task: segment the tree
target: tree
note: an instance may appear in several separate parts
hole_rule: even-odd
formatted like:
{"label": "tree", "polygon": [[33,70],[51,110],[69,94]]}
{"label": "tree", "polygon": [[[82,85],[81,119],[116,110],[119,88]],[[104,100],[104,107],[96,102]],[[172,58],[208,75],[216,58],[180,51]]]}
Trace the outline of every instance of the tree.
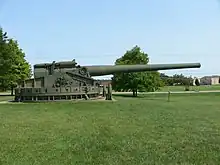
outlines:
{"label": "tree", "polygon": [[1,27],[0,29],[0,88],[2,89],[6,89],[7,83],[5,81],[5,75],[7,75],[7,68],[9,65],[7,58],[8,54],[7,45],[8,39],[7,34],[5,31],[4,33]]}
{"label": "tree", "polygon": [[[137,91],[154,91],[158,89],[162,84],[162,82],[160,78],[160,74],[157,72],[137,72],[135,73],[118,73],[113,75],[112,82],[112,88],[116,91],[130,91],[130,89],[133,93],[133,96],[137,96]],[[115,61],[115,65],[132,64],[146,64],[150,61],[149,60],[148,54],[145,53],[141,51],[140,47],[136,46],[131,49],[132,50],[127,51],[124,55]]]}
{"label": "tree", "polygon": [[193,84],[193,78],[191,77],[187,77],[182,74],[175,74],[174,76],[173,74],[172,80],[173,78],[173,82],[175,85],[179,85],[182,86],[183,85],[188,86],[192,86]]}
{"label": "tree", "polygon": [[7,33],[2,32],[4,31],[0,27],[0,48],[1,46],[0,53],[0,79],[0,89],[5,91],[6,90],[10,88],[11,88],[13,92],[13,88],[17,85],[17,83],[31,77],[31,67],[29,63],[25,60],[25,53],[20,49],[17,41],[7,37]]}
{"label": "tree", "polygon": [[173,86],[174,82],[172,76],[171,77],[163,73],[160,73],[161,80],[163,81],[164,85],[169,86]]}

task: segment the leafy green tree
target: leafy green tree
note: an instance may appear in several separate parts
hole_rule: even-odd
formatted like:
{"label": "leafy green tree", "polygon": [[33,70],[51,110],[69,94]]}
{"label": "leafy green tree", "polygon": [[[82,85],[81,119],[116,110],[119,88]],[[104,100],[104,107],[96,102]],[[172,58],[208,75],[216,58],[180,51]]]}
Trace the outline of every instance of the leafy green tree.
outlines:
{"label": "leafy green tree", "polygon": [[160,74],[160,75],[162,82],[163,80],[164,85],[169,86],[173,86],[174,82],[173,77],[172,79],[172,75],[171,77],[163,73]]}
{"label": "leafy green tree", "polygon": [[183,85],[188,86],[192,86],[193,84],[193,78],[191,77],[187,77],[182,74],[176,74],[172,76],[173,82],[175,85],[179,85],[182,86]]}
{"label": "leafy green tree", "polygon": [[0,29],[0,89],[1,89],[5,90],[7,87],[7,82],[6,84],[4,76],[7,74],[7,68],[9,65],[7,58],[8,54],[7,45],[8,39],[7,34],[5,31],[4,33],[1,27]]}
{"label": "leafy green tree", "polygon": [[20,49],[18,44],[17,41],[8,38],[7,33],[2,32],[4,31],[0,27],[0,63],[0,89],[4,91],[11,88],[13,92],[13,89],[19,82],[31,77],[31,67],[29,63],[25,60],[25,53]]}
{"label": "leafy green tree", "polygon": [[[150,72],[146,72],[126,73],[118,73],[113,75],[112,80],[112,88],[116,91],[131,91],[133,92],[133,96],[137,96],[137,91],[154,91],[158,89],[162,84],[162,82],[160,78],[160,74],[157,72],[154,71]],[[150,61],[149,60],[148,54],[145,53],[141,51],[140,47],[136,46],[131,49],[132,50],[127,51],[124,55],[115,61],[115,65],[135,64],[146,64]]]}

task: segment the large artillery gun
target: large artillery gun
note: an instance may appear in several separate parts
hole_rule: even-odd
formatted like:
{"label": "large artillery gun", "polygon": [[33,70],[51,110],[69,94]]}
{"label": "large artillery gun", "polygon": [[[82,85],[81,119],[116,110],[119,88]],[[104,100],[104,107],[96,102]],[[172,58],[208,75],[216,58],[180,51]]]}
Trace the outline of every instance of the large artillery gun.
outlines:
{"label": "large artillery gun", "polygon": [[117,73],[127,73],[136,72],[153,71],[174,69],[195,68],[200,68],[202,64],[198,63],[191,63],[169,64],[151,64],[145,65],[141,64],[135,65],[105,65],[83,66],[77,65],[74,59],[73,61],[69,61],[46,63],[38,64],[34,65],[34,78],[23,81],[15,90],[15,101],[46,101],[67,100],[90,99],[96,99],[102,97],[106,97],[107,100],[111,100],[111,85],[109,84],[107,88],[101,85],[101,81],[93,79],[92,76],[98,76],[109,75]]}

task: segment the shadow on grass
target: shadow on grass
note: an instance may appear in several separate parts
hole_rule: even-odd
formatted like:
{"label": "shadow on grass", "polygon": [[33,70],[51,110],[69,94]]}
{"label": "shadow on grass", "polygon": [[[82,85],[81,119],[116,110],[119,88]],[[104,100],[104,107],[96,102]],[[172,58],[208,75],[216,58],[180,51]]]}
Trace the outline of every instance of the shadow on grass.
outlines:
{"label": "shadow on grass", "polygon": [[112,96],[126,97],[130,97],[137,98],[141,96],[139,95],[136,97],[135,97],[131,94],[112,94]]}
{"label": "shadow on grass", "polygon": [[138,94],[136,97],[131,94],[112,94],[112,96],[126,97],[135,98],[139,98],[154,97],[162,97],[167,96],[169,95],[165,93],[163,94]]}
{"label": "shadow on grass", "polygon": [[131,94],[112,94],[114,98],[115,97],[130,98],[137,99],[152,100],[163,100],[167,101],[168,99],[168,94],[140,94],[135,97]]}
{"label": "shadow on grass", "polygon": [[0,97],[10,96],[14,96],[15,95],[7,94],[0,94]]}

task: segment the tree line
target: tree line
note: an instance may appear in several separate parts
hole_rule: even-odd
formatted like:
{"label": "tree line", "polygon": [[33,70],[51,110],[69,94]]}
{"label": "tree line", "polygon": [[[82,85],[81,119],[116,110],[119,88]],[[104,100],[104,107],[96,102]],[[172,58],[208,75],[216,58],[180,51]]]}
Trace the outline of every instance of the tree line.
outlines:
{"label": "tree line", "polygon": [[0,89],[1,91],[5,91],[9,89],[12,89],[17,86],[18,83],[26,79],[31,77],[32,72],[31,70],[31,66],[27,61],[25,58],[25,54],[21,48],[19,48],[19,46],[18,42],[14,39],[9,37],[6,31],[5,33],[1,27],[0,28]]}
{"label": "tree line", "polygon": [[193,84],[193,80],[195,80],[191,77],[184,76],[183,74],[174,74],[173,76],[169,76],[163,73],[161,73],[160,76],[166,86],[192,86]]}

